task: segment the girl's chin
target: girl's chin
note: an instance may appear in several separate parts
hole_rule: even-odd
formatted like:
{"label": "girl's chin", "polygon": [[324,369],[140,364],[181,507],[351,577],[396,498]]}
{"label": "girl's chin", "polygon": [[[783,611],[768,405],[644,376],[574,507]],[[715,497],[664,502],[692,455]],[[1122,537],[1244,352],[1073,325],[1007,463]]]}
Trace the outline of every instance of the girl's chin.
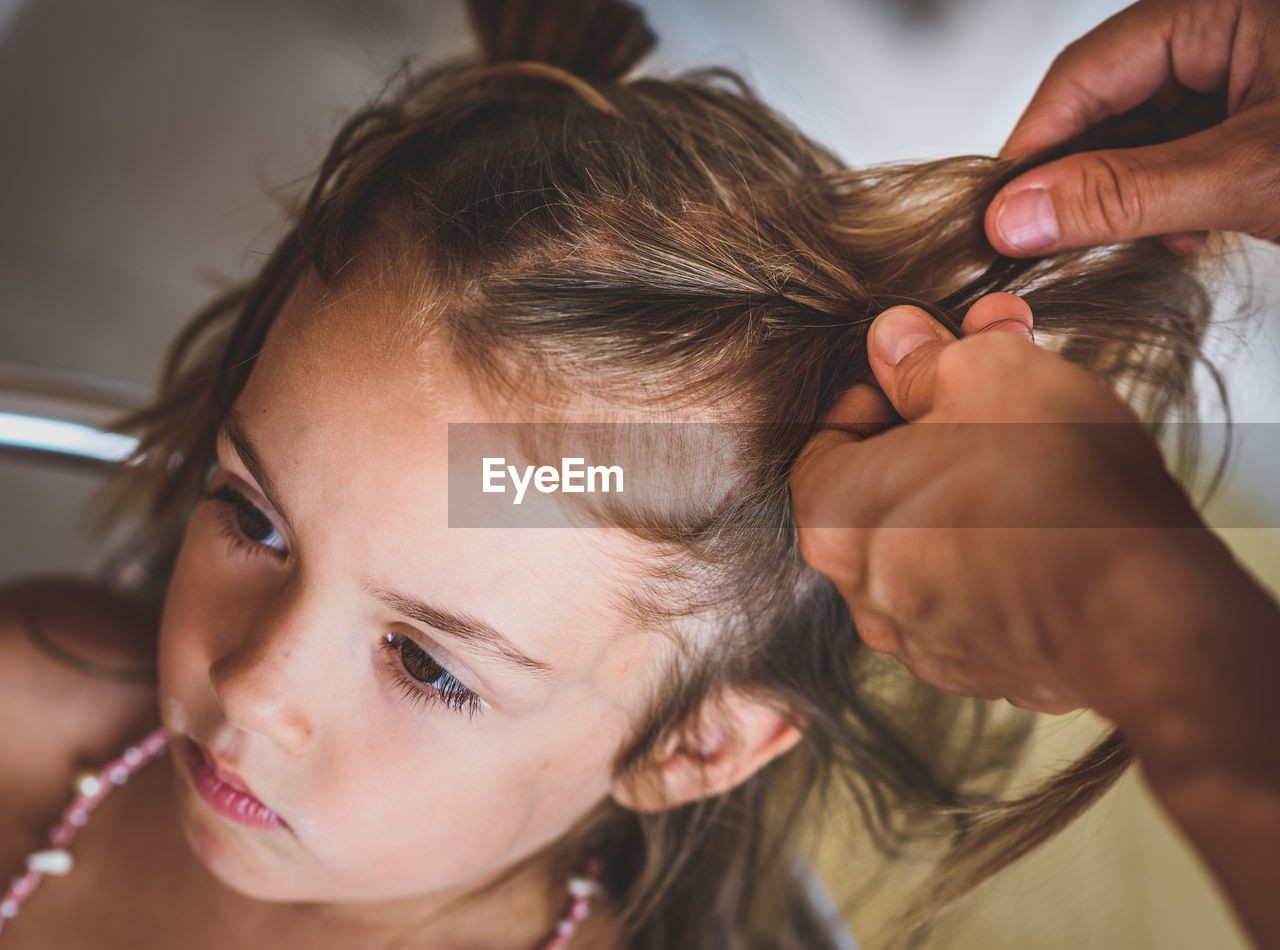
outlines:
{"label": "girl's chin", "polygon": [[188,797],[179,806],[179,824],[189,849],[201,865],[223,885],[242,896],[260,901],[298,901],[311,899],[311,895],[304,893],[286,869],[273,859],[267,848],[253,848],[240,831],[208,811],[204,804],[187,789]]}

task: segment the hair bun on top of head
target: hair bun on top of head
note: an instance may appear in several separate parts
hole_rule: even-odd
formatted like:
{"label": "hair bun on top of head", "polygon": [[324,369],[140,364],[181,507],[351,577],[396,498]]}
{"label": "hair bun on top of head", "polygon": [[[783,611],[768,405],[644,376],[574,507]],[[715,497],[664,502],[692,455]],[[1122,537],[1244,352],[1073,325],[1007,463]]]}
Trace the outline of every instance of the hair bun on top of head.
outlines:
{"label": "hair bun on top of head", "polygon": [[609,82],[626,74],[656,43],[640,9],[621,0],[466,0],[469,16],[487,66],[510,62],[539,63],[565,71],[590,82]]}

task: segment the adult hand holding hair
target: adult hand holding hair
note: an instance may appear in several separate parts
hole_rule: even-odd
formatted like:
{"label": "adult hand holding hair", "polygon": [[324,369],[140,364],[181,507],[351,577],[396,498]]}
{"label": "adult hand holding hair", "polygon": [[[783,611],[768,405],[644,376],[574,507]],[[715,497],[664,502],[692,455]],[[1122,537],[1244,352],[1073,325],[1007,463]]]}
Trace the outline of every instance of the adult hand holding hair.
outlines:
{"label": "adult hand holding hair", "polygon": [[[991,294],[969,309],[959,341],[921,309],[897,306],[881,314],[870,328],[869,359],[879,387],[858,383],[839,400],[793,470],[792,494],[802,556],[841,590],[863,642],[902,661],[917,676],[946,693],[997,698],[1050,714],[1088,706],[1113,721],[1132,747],[1150,787],[1202,853],[1260,947],[1280,947],[1280,906],[1272,900],[1280,872],[1280,704],[1273,680],[1280,667],[1280,608],[1235,562],[1227,548],[1205,527],[1129,407],[1086,371],[1027,341],[1032,312],[1012,294]],[[909,424],[893,425],[896,410]]]}
{"label": "adult hand holding hair", "polygon": [[985,217],[988,239],[1001,254],[1024,257],[1163,234],[1176,250],[1197,250],[1202,229],[1239,231],[1273,241],[1280,237],[1280,2],[1273,0],[1143,0],[1115,15],[1065,49],[1054,62],[1003,149],[1000,158],[1032,159],[1111,119],[1142,107],[1168,131],[1143,147],[1079,151],[1030,170],[1007,184],[992,202]]}

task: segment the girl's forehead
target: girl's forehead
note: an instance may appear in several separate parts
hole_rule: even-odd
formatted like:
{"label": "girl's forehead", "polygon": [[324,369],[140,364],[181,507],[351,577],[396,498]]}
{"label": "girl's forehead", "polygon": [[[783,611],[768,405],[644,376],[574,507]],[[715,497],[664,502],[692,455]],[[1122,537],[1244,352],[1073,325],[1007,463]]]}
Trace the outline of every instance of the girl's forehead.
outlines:
{"label": "girl's forehead", "polygon": [[428,336],[399,332],[385,298],[349,295],[320,307],[298,294],[282,312],[235,406],[234,415],[271,480],[301,546],[338,583],[355,583],[355,565],[368,585],[406,592],[422,599],[441,600],[519,638],[540,643],[550,656],[635,627],[627,601],[643,571],[644,555],[636,541],[617,530],[577,527],[450,527],[449,422],[486,423],[491,419],[464,375]]}
{"label": "girl's forehead", "polygon": [[359,284],[322,287],[316,277],[301,280],[279,312],[268,333],[262,355],[303,364],[347,364],[354,371],[385,374],[392,371],[429,371],[443,358],[444,348],[439,341],[441,324],[430,306],[431,301],[409,300],[406,295],[372,284]]}

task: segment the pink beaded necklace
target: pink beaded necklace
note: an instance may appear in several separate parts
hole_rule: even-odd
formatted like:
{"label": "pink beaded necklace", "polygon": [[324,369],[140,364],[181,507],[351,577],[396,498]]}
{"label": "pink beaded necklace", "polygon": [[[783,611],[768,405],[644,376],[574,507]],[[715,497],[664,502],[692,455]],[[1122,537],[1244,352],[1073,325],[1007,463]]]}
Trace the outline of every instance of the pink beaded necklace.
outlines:
{"label": "pink beaded necklace", "polygon": [[[16,916],[22,904],[35,890],[45,875],[66,875],[74,865],[69,849],[79,829],[85,826],[93,810],[104,800],[114,787],[124,784],[132,774],[165,751],[167,743],[163,728],[158,728],[99,771],[79,773],[75,781],[76,794],[65,810],[58,826],[50,833],[52,848],[34,852],[26,857],[26,872],[15,877],[0,903],[0,934],[8,920]],[[582,922],[588,916],[591,897],[604,893],[599,879],[602,869],[600,858],[593,856],[588,860],[584,876],[572,876],[567,883],[571,903],[549,939],[538,950],[564,950]]]}

